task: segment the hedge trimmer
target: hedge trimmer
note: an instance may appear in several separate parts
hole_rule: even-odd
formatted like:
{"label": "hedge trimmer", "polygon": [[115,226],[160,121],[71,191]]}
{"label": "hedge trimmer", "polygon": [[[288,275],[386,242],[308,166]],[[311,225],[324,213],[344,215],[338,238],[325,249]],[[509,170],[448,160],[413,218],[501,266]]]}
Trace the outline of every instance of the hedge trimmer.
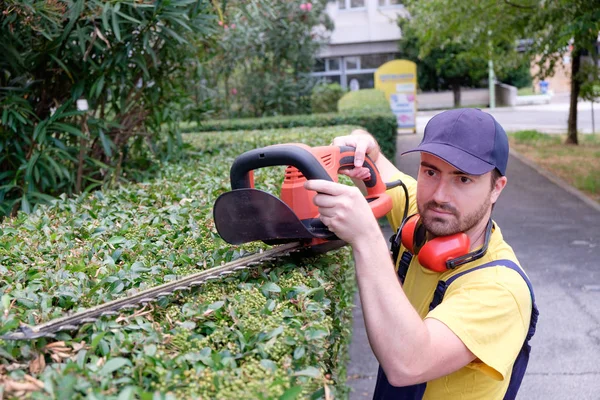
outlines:
{"label": "hedge trimmer", "polygon": [[[214,204],[213,215],[218,234],[228,243],[236,245],[260,240],[275,247],[246,256],[220,266],[189,275],[180,279],[141,291],[125,298],[118,299],[34,326],[21,325],[17,331],[3,335],[1,339],[16,340],[27,340],[45,337],[54,337],[57,332],[73,330],[86,323],[91,323],[103,316],[117,315],[121,310],[134,309],[181,290],[187,290],[242,270],[260,266],[264,263],[277,260],[298,252],[322,253],[344,246],[345,242],[336,237],[318,218],[318,211],[312,200],[316,193],[305,189],[303,183],[308,179],[321,179],[337,182],[338,171],[343,168],[352,168],[354,164],[354,147],[327,146],[314,148],[301,144],[284,144],[255,149],[240,155],[233,163],[230,172],[232,190],[219,196]],[[376,218],[384,216],[392,207],[391,198],[385,193],[386,185],[382,180],[374,163],[367,157],[364,164],[370,171],[370,178],[364,182],[367,189],[367,200]],[[279,198],[267,192],[254,188],[254,169],[271,166],[287,166]]]}

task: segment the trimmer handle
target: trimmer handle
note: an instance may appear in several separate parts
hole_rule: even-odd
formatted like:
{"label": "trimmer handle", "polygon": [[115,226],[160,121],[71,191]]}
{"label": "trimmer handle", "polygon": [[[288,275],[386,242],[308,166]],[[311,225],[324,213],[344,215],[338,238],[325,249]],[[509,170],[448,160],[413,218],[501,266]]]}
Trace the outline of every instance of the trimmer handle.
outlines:
{"label": "trimmer handle", "polygon": [[[355,148],[347,146],[325,146],[312,148],[303,144],[284,144],[269,146],[249,151],[239,156],[232,165],[230,175],[232,189],[254,188],[252,170],[272,166],[294,166],[307,179],[320,179],[337,182],[339,170],[343,168],[354,168]],[[366,156],[363,166],[369,169],[371,177],[364,181],[367,191],[367,199],[376,218],[382,217],[392,209],[392,200],[386,193],[386,186],[381,177],[377,168],[372,160]]]}
{"label": "trimmer handle", "polygon": [[311,147],[301,144],[284,144],[280,145],[274,145],[251,150],[238,156],[233,163],[230,170],[230,177],[232,190],[247,188],[254,188],[253,179],[251,172],[256,169],[273,166],[293,166],[299,169],[307,179],[321,179],[333,181],[331,176],[327,172],[311,152]]}

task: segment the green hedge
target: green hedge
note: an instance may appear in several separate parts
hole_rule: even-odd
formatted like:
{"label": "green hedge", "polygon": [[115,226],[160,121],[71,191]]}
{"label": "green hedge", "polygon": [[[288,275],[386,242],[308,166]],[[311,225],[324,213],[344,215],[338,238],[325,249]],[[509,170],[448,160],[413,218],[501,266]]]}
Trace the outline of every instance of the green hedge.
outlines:
{"label": "green hedge", "polygon": [[[212,399],[325,398],[326,391],[337,398],[347,396],[346,378],[347,348],[351,330],[351,314],[354,291],[353,267],[348,247],[316,257],[289,259],[165,298],[144,308],[84,325],[78,332],[60,332],[55,340],[38,339],[30,342],[0,341],[0,394],[7,398],[23,395],[14,384],[28,382],[25,375],[32,375],[39,383],[27,385],[30,398],[163,399],[208,398]],[[234,247],[219,239],[212,220],[212,208],[217,195],[229,190],[229,168],[236,156],[251,149],[285,141],[302,142],[313,146],[325,145],[351,127],[343,126],[327,128],[299,128],[288,130],[185,135],[188,160],[166,165],[155,180],[123,186],[119,189],[53,201],[51,205],[38,207],[29,215],[23,213],[0,224],[0,334],[16,329],[20,323],[33,325],[205,269],[266,246],[258,242]],[[256,187],[276,193],[284,176],[282,167],[256,170]]]}
{"label": "green hedge", "polygon": [[[382,111],[359,111],[339,113],[330,113],[256,118],[225,120],[213,120],[205,121],[199,126],[194,123],[190,123],[181,127],[183,132],[199,132],[273,129],[278,128],[309,127],[320,127],[340,125],[350,125],[364,128],[376,138],[384,154],[391,160],[395,160],[396,149],[397,123],[394,115],[389,109]],[[340,134],[350,134],[350,129],[346,132]]]}
{"label": "green hedge", "polygon": [[345,111],[353,111],[360,110],[364,112],[387,112],[391,113],[389,102],[387,100],[383,91],[376,89],[365,89],[346,93],[338,102],[338,111],[342,112]]}

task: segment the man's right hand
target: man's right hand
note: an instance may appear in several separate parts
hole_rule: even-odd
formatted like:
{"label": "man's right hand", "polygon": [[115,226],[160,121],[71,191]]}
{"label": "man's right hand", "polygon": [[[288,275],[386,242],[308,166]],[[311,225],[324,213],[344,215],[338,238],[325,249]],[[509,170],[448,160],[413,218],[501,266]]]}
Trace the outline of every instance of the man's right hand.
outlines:
{"label": "man's right hand", "polygon": [[362,167],[367,154],[376,164],[380,154],[380,148],[373,136],[366,131],[361,129],[353,130],[350,135],[337,137],[333,140],[333,145],[338,146],[349,146],[355,148],[354,164],[355,168],[341,171],[339,172],[354,179],[363,180],[369,179],[370,175],[368,168]]}

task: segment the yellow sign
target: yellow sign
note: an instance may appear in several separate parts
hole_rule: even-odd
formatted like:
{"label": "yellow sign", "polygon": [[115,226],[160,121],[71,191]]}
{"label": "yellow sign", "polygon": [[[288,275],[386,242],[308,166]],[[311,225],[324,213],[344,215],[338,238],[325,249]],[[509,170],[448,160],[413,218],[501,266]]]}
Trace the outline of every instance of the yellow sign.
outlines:
{"label": "yellow sign", "polygon": [[416,103],[417,81],[417,71],[415,62],[407,60],[394,60],[386,63],[379,67],[374,74],[375,80],[375,88],[384,91],[387,99],[393,112],[396,116],[398,124],[398,128],[409,128],[416,132]]}

